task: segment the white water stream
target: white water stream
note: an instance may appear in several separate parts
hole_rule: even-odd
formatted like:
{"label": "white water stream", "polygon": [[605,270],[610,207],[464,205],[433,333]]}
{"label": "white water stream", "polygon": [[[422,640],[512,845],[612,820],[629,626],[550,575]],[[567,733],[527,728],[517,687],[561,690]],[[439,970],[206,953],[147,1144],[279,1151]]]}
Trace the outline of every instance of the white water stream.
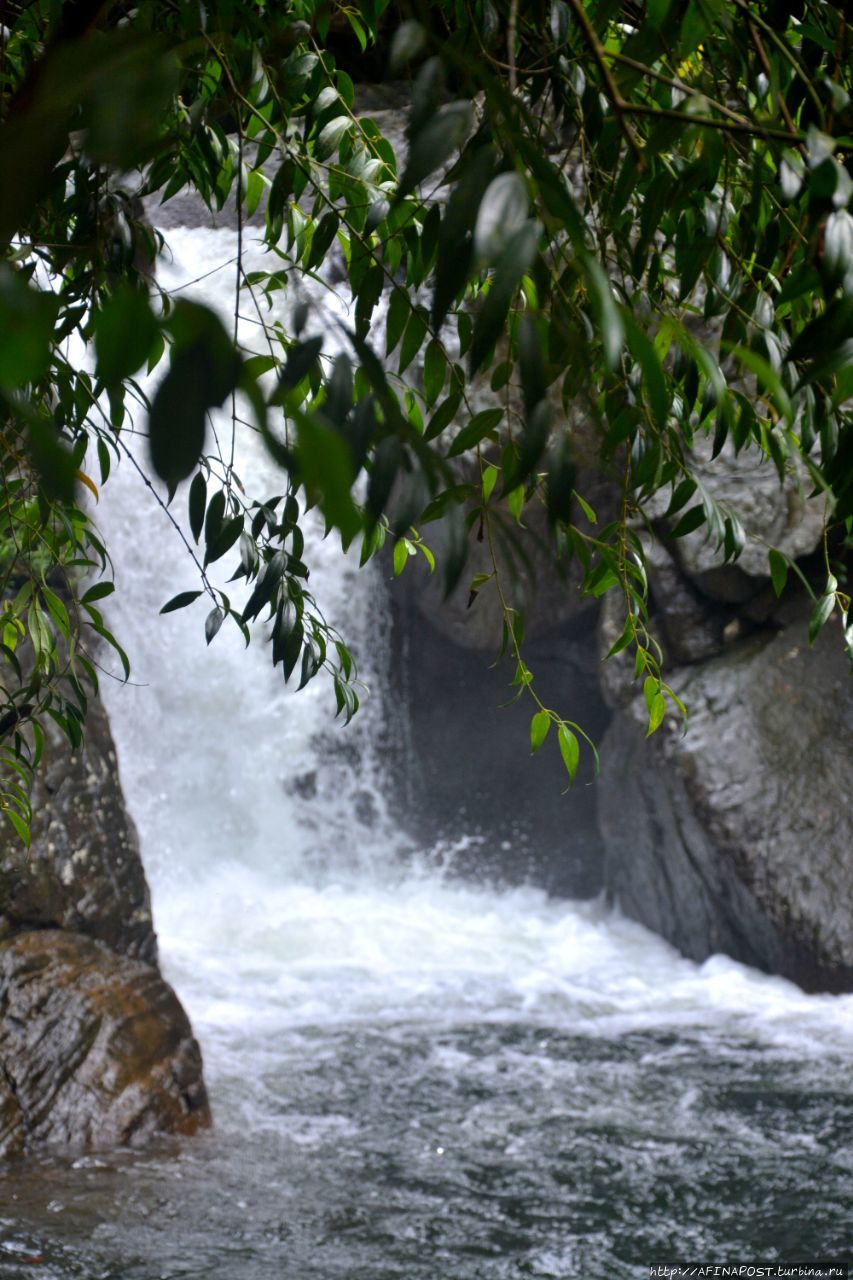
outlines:
{"label": "white water stream", "polygon": [[[131,469],[109,483],[99,517],[116,560],[115,629],[130,652],[136,686],[104,689],[151,887],[164,969],[187,1007],[203,1049],[216,1129],[170,1153],[51,1165],[41,1195],[61,1205],[48,1229],[31,1216],[33,1240],[53,1239],[61,1250],[43,1276],[240,1279],[546,1277],[640,1277],[655,1259],[732,1261],[838,1254],[850,1244],[853,997],[816,997],[718,956],[700,967],[601,904],[551,900],[534,888],[499,890],[443,878],[432,851],[413,849],[389,779],[407,766],[383,685],[388,639],[380,569],[345,566],[331,542],[310,541],[306,554],[319,602],[352,642],[374,697],[348,730],[334,722],[332,691],[319,680],[298,695],[285,690],[259,633],[249,651],[227,625],[206,652],[202,607],[158,618],[166,597],[197,585],[194,569]],[[234,255],[231,233],[180,229],[168,233],[175,260],[161,274],[171,288],[202,275]],[[195,285],[195,295],[229,306],[231,267]],[[242,447],[240,466],[256,479],[272,467],[252,442]]]}

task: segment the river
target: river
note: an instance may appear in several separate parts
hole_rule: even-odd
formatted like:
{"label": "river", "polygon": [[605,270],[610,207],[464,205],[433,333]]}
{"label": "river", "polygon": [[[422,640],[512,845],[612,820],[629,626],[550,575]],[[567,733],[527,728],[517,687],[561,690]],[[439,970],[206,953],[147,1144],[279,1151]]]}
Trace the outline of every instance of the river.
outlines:
{"label": "river", "polygon": [[[719,956],[699,967],[603,903],[550,899],[538,889],[463,882],[447,874],[455,842],[433,849],[415,846],[391,780],[406,772],[406,737],[387,730],[398,718],[383,684],[389,640],[382,569],[358,570],[318,536],[308,540],[312,580],[323,607],[352,640],[373,695],[349,729],[334,723],[332,693],[318,681],[296,696],[282,687],[260,633],[248,651],[226,626],[206,652],[201,613],[156,614],[164,599],[196,582],[179,544],[129,466],[108,485],[99,517],[115,554],[118,592],[111,619],[133,659],[133,687],[105,682],[125,787],[151,884],[164,971],[188,1009],[203,1050],[215,1124],[209,1133],[145,1150],[52,1155],[0,1170],[0,1278],[35,1280],[462,1280],[542,1277],[613,1280],[646,1277],[650,1262],[764,1262],[844,1256],[853,1238],[853,997],[815,996]],[[173,258],[161,278],[178,289],[234,254],[229,231],[170,230]],[[196,294],[227,305],[230,266],[195,285]],[[269,465],[252,441],[242,447],[239,466],[258,484]]]}

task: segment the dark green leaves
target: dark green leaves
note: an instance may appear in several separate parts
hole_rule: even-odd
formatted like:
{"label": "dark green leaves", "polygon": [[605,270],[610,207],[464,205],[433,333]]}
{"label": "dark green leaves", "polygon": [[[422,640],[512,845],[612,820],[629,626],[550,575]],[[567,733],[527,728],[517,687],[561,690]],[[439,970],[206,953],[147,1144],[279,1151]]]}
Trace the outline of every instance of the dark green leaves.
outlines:
{"label": "dark green leaves", "polygon": [[483,195],[477,214],[474,232],[474,255],[480,261],[487,264],[495,263],[507,247],[511,239],[527,223],[529,204],[525,183],[515,171],[501,174],[491,182]]}
{"label": "dark green leaves", "polygon": [[531,268],[536,254],[541,228],[539,222],[531,221],[524,224],[511,238],[500,259],[488,293],[476,319],[469,356],[469,368],[472,375],[476,373],[494,347],[503,329],[509,309],[521,282],[522,276]]}
{"label": "dark green leaves", "polygon": [[610,283],[600,263],[592,257],[586,256],[583,261],[591,305],[596,322],[602,346],[605,367],[610,373],[616,369],[622,349],[624,338],[624,328],[621,316],[614,299]]}
{"label": "dark green leaves", "polygon": [[208,308],[183,300],[178,302],[170,322],[173,340],[169,369],[156,394],[149,419],[149,442],[151,461],[155,471],[166,483],[171,493],[194,469],[203,450],[208,412],[221,404],[236,385],[239,373],[239,359],[219,319]]}
{"label": "dark green leaves", "polygon": [[160,613],[164,614],[184,608],[191,604],[204,593],[200,590],[192,590],[179,593],[171,599],[160,609]]}
{"label": "dark green leaves", "polygon": [[51,342],[59,301],[53,294],[40,291],[30,286],[20,271],[15,270],[7,263],[0,263],[0,388],[15,388],[37,379],[46,371],[51,357]]}
{"label": "dark green leaves", "polygon": [[473,122],[473,109],[469,102],[456,102],[442,109],[416,132],[412,139],[408,160],[398,188],[398,199],[413,191],[420,183],[442,165],[464,142],[470,133]]}
{"label": "dark green leaves", "polygon": [[768,553],[769,564],[773,588],[777,597],[781,596],[786,584],[788,575],[788,562],[785,556],[776,549],[772,547]]}
{"label": "dark green leaves", "polygon": [[495,167],[496,157],[492,147],[482,147],[470,157],[450,195],[440,225],[431,322],[436,330],[442,324],[453,301],[465,286],[472,258],[473,230],[479,206]]}
{"label": "dark green leaves", "polygon": [[133,374],[147,361],[158,330],[158,324],[152,312],[146,295],[127,286],[119,288],[95,317],[96,374],[103,382],[110,385],[120,382]]}
{"label": "dark green leaves", "polygon": [[458,456],[479,444],[484,438],[498,426],[503,417],[504,411],[499,408],[495,408],[482,411],[474,416],[468,424],[459,432],[448,451],[448,457]]}

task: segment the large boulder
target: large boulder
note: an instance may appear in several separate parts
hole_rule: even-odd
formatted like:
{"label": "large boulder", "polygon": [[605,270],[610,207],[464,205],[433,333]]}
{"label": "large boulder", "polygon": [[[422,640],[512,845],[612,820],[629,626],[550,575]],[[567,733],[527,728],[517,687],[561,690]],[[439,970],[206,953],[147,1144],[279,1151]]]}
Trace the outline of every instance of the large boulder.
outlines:
{"label": "large boulder", "polygon": [[790,978],[808,990],[853,990],[853,826],[848,801],[853,792],[853,686],[836,625],[830,621],[813,650],[806,645],[806,620],[799,608],[782,631],[755,633],[711,660],[675,671],[668,679],[688,705],[691,721],[684,737],[674,722],[646,742],[643,699],[623,703],[604,741],[599,823],[605,848],[605,882],[626,913],[669,939],[686,955],[700,961],[717,951]]}
{"label": "large boulder", "polygon": [[60,927],[101,940],[118,953],[157,963],[157,944],[153,928],[149,892],[139,854],[137,833],[125,805],[119,778],[115,750],[104,706],[97,700],[91,704],[83,747],[73,752],[60,730],[49,719],[45,724],[45,753],[32,793],[32,845],[27,851],[9,830],[0,841],[0,933],[26,928]]}
{"label": "large boulder", "polygon": [[210,1122],[199,1051],[186,1016],[175,995],[154,966],[116,954],[89,938],[56,929],[20,934],[0,944],[0,1155],[18,1154],[42,1145],[99,1146],[138,1142],[159,1131],[189,1133]]}
{"label": "large boulder", "polygon": [[33,791],[32,848],[25,850],[9,831],[0,842],[0,1158],[45,1144],[100,1145],[140,1140],[154,1132],[189,1132],[210,1120],[199,1051],[182,1005],[159,973],[149,894],[132,821],[125,807],[109,723],[101,703],[91,705],[84,746],[72,753],[57,729],[47,728],[44,761]]}

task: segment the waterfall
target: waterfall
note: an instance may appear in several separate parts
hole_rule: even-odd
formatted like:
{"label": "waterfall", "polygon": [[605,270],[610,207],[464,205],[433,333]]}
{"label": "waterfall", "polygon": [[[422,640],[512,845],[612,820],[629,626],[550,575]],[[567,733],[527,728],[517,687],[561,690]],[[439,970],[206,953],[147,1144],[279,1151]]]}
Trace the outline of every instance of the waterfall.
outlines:
{"label": "waterfall", "polygon": [[[849,1146],[853,997],[807,996],[790,984],[717,956],[700,967],[599,902],[562,902],[530,887],[503,890],[443,877],[434,851],[415,849],[405,831],[405,736],[383,681],[388,641],[382,567],[359,570],[315,529],[306,552],[318,601],[354,646],[372,698],[348,729],[334,722],[332,692],[318,679],[298,695],[285,690],[259,630],[249,650],[227,625],[206,651],[202,607],[159,617],[158,609],[173,593],[198,586],[196,572],[172,528],[130,466],[108,483],[98,516],[115,560],[114,630],[131,655],[133,686],[103,681],[124,783],[151,884],[164,968],[190,1012],[204,1052],[216,1126],[212,1133],[167,1153],[82,1159],[53,1174],[51,1193],[65,1215],[48,1217],[41,1185],[21,1179],[14,1195],[34,1240],[58,1239],[53,1276],[121,1274],[127,1280],[195,1274],[208,1280],[355,1277],[615,1277],[654,1260],[735,1260],[789,1248],[792,1257],[842,1251],[853,1178]],[[229,308],[233,299],[232,232],[173,228],[161,282]],[[240,445],[238,472],[278,493],[273,466],[251,438]],[[812,1184],[819,1186],[806,1214],[791,1215],[791,1204]]]}

